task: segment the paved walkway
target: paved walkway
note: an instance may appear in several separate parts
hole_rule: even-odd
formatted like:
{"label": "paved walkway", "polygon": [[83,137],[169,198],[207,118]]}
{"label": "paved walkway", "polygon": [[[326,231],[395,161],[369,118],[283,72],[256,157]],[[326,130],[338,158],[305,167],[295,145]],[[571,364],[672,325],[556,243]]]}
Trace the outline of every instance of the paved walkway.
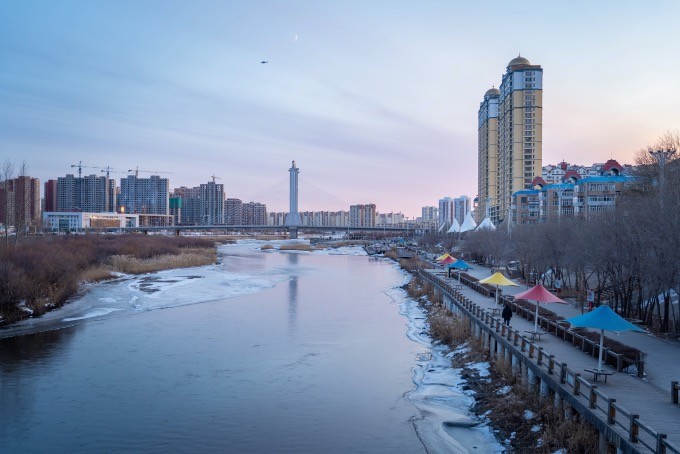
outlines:
{"label": "paved walkway", "polygon": [[[608,378],[607,382],[597,381],[598,389],[607,395],[630,412],[640,414],[640,419],[655,430],[668,435],[668,440],[680,448],[680,405],[671,403],[671,381],[680,380],[680,345],[676,342],[662,340],[648,334],[628,332],[619,334],[605,333],[606,336],[615,337],[617,341],[637,348],[646,353],[645,360],[646,377],[643,381],[632,375],[617,373]],[[543,347],[546,354],[552,354],[561,362],[566,362],[569,368],[576,371],[597,367],[597,359],[553,335],[543,335],[537,344]],[[462,293],[475,303],[486,309],[497,307],[493,298],[486,297],[463,284]],[[574,304],[541,304],[546,308],[565,318],[573,317],[581,314],[581,309]],[[525,330],[533,330],[534,323],[514,313],[510,323],[514,329]],[[477,278],[484,278],[491,275],[491,269],[476,265],[468,274]],[[528,288],[521,284],[517,287],[502,287],[502,293],[508,295],[516,294]],[[434,272],[443,278],[447,275],[445,269],[440,267]],[[592,375],[583,371],[582,376],[592,383]]]}

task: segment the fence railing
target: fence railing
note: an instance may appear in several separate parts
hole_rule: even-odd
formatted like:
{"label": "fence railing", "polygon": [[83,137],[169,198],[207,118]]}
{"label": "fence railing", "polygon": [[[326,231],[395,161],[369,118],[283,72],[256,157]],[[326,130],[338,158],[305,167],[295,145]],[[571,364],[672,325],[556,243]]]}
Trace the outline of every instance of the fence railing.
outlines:
{"label": "fence railing", "polygon": [[[567,362],[562,362],[516,330],[506,325],[498,318],[494,317],[487,311],[472,301],[444,280],[419,268],[416,273],[419,277],[438,287],[452,301],[461,309],[476,320],[478,324],[506,347],[523,356],[534,373],[540,373],[552,381],[551,388],[560,387],[565,390],[577,401],[581,402],[585,411],[590,412],[590,416],[598,419],[617,431],[605,430],[607,436],[618,433],[621,441],[629,444],[631,449],[638,450],[643,447],[651,452],[680,454],[680,448],[667,440],[667,434],[656,431],[641,419],[639,415],[628,410],[600,391],[596,385],[583,378],[581,374],[568,368]],[[679,388],[678,382],[673,382],[672,388],[674,393],[673,402],[677,403]]]}

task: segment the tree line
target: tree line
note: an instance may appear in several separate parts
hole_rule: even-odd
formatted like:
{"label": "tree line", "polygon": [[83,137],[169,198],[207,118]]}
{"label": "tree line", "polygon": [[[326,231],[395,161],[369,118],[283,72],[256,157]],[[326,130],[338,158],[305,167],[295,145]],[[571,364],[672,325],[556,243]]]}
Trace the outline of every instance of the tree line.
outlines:
{"label": "tree line", "polygon": [[678,296],[680,292],[680,165],[678,153],[671,153],[680,147],[680,133],[665,133],[655,146],[638,152],[636,159],[636,181],[624,189],[617,199],[615,209],[588,220],[562,217],[558,222],[513,226],[511,230],[500,228],[494,231],[477,231],[469,233],[459,246],[461,250],[488,263],[519,262],[519,272],[524,279],[535,280],[551,286],[558,277],[563,289],[585,302],[588,290],[594,291],[596,303],[606,303],[625,317],[639,319],[655,330],[680,334],[680,315],[678,311]]}

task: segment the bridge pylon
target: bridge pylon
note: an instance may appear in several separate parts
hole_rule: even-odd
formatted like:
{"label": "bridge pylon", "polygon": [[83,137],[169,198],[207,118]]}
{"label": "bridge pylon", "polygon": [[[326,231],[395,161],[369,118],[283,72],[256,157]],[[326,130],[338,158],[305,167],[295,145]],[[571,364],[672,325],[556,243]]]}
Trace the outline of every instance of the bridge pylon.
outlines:
{"label": "bridge pylon", "polygon": [[301,225],[301,219],[298,210],[298,180],[299,168],[296,167],[295,161],[292,161],[292,165],[289,170],[290,178],[289,205],[289,211],[286,217],[285,226],[288,227],[289,233],[289,238],[293,239],[297,238],[298,229]]}

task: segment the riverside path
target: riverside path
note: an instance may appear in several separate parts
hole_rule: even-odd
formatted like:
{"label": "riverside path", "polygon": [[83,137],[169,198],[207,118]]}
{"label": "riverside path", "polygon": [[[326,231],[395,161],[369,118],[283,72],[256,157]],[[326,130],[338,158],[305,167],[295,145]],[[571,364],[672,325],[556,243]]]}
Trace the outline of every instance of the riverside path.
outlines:
{"label": "riverside path", "polygon": [[[534,342],[550,354],[568,364],[569,369],[580,372],[603,393],[632,414],[638,414],[641,421],[659,433],[667,434],[667,441],[677,447],[680,446],[680,405],[672,401],[671,382],[680,380],[680,342],[661,339],[646,333],[625,332],[618,335],[606,332],[607,337],[615,337],[616,341],[637,348],[645,353],[645,377],[641,379],[633,375],[619,372],[612,376],[605,382],[601,379],[595,383],[585,370],[597,368],[597,359],[583,352],[577,347],[551,334],[547,334]],[[500,307],[492,297],[487,297],[462,284],[459,291],[463,296],[490,313]],[[581,315],[581,308],[572,300],[565,298],[570,304],[541,304],[541,306],[565,318]],[[511,322],[511,327],[522,332],[534,330],[534,323],[514,313]],[[472,270],[467,271],[468,275],[480,279],[487,277],[491,274],[491,269],[475,264]],[[502,287],[503,295],[512,295],[526,290],[527,286],[514,279],[518,287]],[[446,279],[446,269],[438,265],[434,270],[429,270],[431,274],[449,282],[458,282],[454,279]]]}

